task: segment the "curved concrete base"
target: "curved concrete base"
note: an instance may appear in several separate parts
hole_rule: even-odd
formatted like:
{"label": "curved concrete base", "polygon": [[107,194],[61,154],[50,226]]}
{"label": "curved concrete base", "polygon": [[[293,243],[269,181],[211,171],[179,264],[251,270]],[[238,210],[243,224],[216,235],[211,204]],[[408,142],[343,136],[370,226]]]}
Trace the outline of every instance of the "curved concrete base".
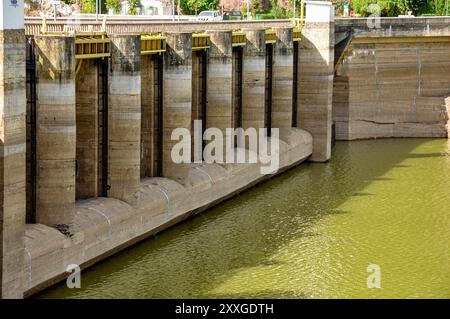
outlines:
{"label": "curved concrete base", "polygon": [[[139,202],[134,207],[114,198],[93,198],[76,202],[74,222],[70,229],[70,236],[66,236],[54,228],[39,224],[30,224],[26,226],[25,247],[25,261],[24,274],[26,291],[25,295],[28,296],[51,285],[67,276],[66,267],[71,264],[76,264],[84,268],[176,223],[225,199],[273,175],[260,175],[260,163],[255,164],[193,164],[186,179],[181,183],[165,178],[146,178],[141,181]],[[312,137],[308,132],[293,127],[280,142],[280,167],[277,174],[307,159],[312,154]]]}

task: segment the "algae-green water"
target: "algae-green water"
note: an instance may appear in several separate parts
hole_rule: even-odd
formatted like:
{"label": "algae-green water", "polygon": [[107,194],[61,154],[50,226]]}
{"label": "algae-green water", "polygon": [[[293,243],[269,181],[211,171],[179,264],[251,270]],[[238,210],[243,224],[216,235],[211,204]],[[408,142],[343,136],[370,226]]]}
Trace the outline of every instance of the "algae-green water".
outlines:
{"label": "algae-green water", "polygon": [[[81,289],[69,289],[63,282],[41,293],[38,298],[245,298],[450,298],[450,159],[449,142],[445,139],[385,139],[365,141],[336,142],[332,158],[328,163],[305,163],[247,191],[229,200],[83,271],[81,275]],[[379,267],[380,288],[368,288],[368,265]]]}

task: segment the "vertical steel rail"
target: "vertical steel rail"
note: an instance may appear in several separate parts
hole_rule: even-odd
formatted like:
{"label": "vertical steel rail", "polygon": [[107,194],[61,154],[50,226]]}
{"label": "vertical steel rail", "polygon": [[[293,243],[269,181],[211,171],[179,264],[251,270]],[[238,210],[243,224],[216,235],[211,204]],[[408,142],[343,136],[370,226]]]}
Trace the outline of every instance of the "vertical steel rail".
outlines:
{"label": "vertical steel rail", "polygon": [[297,98],[298,90],[297,86],[298,84],[298,56],[299,42],[294,40],[293,45],[293,51],[294,49],[293,56],[293,88],[292,93],[293,91],[292,102],[292,127],[297,127],[298,102],[298,96]]}
{"label": "vertical steel rail", "polygon": [[163,60],[162,55],[157,54],[152,56],[154,66],[153,70],[154,70],[154,110],[153,115],[155,119],[155,125],[154,130],[156,134],[156,138],[154,140],[153,151],[154,149],[154,161],[153,165],[154,169],[154,177],[162,177],[163,163]]}
{"label": "vertical steel rail", "polygon": [[26,113],[26,138],[27,136],[26,159],[27,163],[26,168],[26,199],[26,223],[36,223],[36,209],[37,161],[37,150],[36,146],[37,142],[36,137],[36,104],[37,100],[36,81],[36,66],[35,43],[33,37],[28,37],[26,44],[26,100],[27,104]]}
{"label": "vertical steel rail", "polygon": [[265,110],[264,125],[267,130],[267,136],[269,137],[271,136],[272,114],[272,95],[273,91],[272,87],[273,79],[273,44],[266,44],[266,62],[265,85]]}
{"label": "vertical steel rail", "polygon": [[108,74],[109,60],[105,58],[98,60],[98,92],[99,96],[98,101],[99,102],[98,109],[99,142],[101,143],[101,147],[99,147],[99,169],[98,171],[100,175],[99,178],[100,181],[99,186],[99,196],[106,197],[109,189],[108,182]]}

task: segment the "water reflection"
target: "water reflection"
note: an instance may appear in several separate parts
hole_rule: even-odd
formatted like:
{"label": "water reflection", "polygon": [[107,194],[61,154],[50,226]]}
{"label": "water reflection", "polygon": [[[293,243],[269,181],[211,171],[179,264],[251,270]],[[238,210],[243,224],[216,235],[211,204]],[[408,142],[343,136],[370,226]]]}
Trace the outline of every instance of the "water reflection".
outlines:
{"label": "water reflection", "polygon": [[[325,164],[306,163],[252,189],[188,221],[139,244],[83,272],[81,290],[69,290],[62,284],[42,293],[38,297],[102,298],[119,297],[151,298],[156,297],[252,298],[377,297],[450,297],[449,245],[450,213],[447,206],[450,186],[450,157],[439,155],[448,152],[447,140],[400,139],[346,142],[336,143],[332,160]],[[382,272],[382,289],[366,289],[366,266],[371,263],[380,264]]]}

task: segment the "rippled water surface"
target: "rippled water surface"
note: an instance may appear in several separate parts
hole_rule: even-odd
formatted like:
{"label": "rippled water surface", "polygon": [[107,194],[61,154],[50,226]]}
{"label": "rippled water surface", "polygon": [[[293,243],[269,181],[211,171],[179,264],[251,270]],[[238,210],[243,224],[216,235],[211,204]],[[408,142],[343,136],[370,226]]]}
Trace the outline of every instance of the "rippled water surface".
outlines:
{"label": "rippled water surface", "polygon": [[[82,289],[69,289],[62,283],[42,293],[38,297],[68,298],[131,297],[139,298],[168,297],[243,297],[330,298],[429,297],[450,298],[450,156],[448,140],[443,139],[396,139],[370,141],[338,142],[334,147],[332,160],[326,164],[304,164],[237,196],[191,219],[106,260],[82,272]],[[368,264],[378,264],[381,268],[381,289],[367,289]]]}

